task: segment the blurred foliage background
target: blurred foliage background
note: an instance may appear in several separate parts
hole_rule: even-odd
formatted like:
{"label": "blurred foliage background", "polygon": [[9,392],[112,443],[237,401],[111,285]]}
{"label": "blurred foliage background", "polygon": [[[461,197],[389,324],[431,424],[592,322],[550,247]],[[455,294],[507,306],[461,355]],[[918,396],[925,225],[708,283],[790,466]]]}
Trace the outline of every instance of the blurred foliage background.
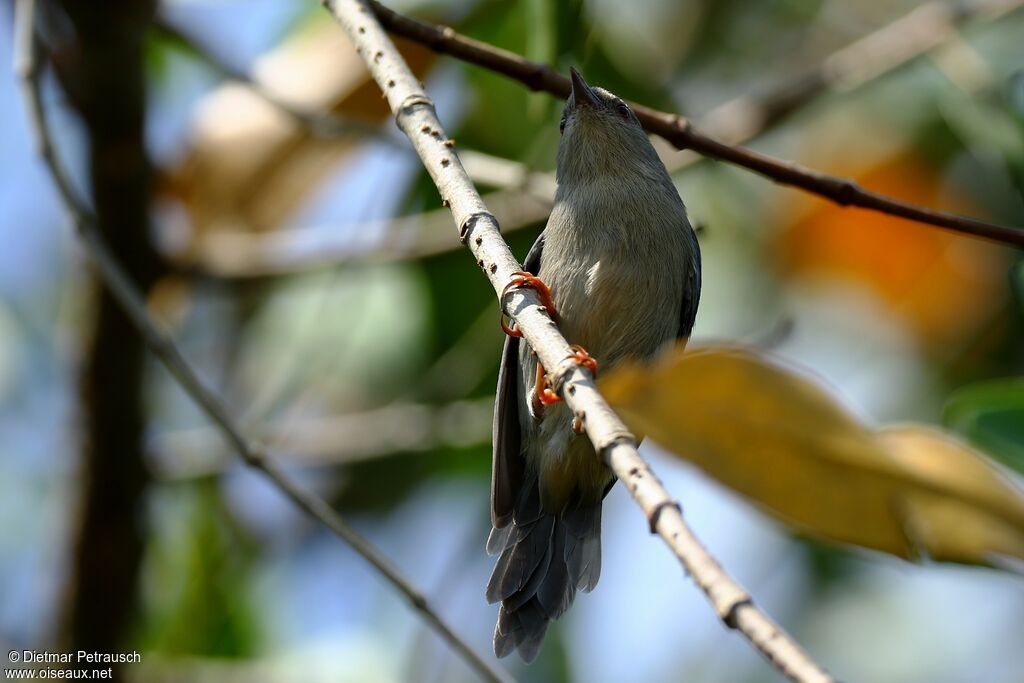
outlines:
{"label": "blurred foliage background", "polygon": [[[485,604],[490,411],[501,340],[493,294],[462,249],[432,185],[386,115],[385,106],[342,34],[318,4],[278,0],[167,0],[144,38],[145,144],[157,170],[149,238],[165,264],[149,292],[150,304],[254,436],[359,527],[426,591],[478,649],[488,651],[496,608]],[[871,70],[875,59],[892,62],[915,36],[942,35],[941,3],[822,0],[640,2],[532,0],[517,2],[391,3],[562,70],[575,64],[589,80],[628,98],[722,127],[725,116],[755,117],[757,101],[789,102],[753,145],[903,199],[1017,225],[1024,219],[1024,13],[991,2],[924,55],[892,69]],[[719,163],[703,160],[673,174],[701,236],[705,285],[694,338],[758,342],[813,369],[837,389],[837,400],[871,423],[913,420],[949,425],[1012,468],[1024,462],[1024,274],[1020,252],[872,213],[839,208]],[[99,597],[129,610],[117,647],[142,651],[144,663],[122,671],[129,680],[461,681],[474,679],[366,564],[237,461],[162,369],[148,359],[144,375],[141,508],[126,510],[144,529],[136,572]],[[10,3],[3,13],[0,152],[0,646],[43,649],[61,641],[79,554],[117,540],[81,537],[83,401],[104,401],[106,392],[78,393],[96,301],[93,279],[61,216],[57,197],[31,147],[11,68]],[[1024,681],[1024,590],[1019,576],[931,562],[922,566],[796,537],[687,465],[647,444],[643,449],[713,553],[799,641],[843,681]],[[605,505],[603,580],[552,631],[539,661],[528,669],[506,659],[514,674],[528,681],[775,681],[780,677],[719,623],[623,492],[615,489]],[[399,42],[459,147],[519,163],[484,158],[471,166],[521,258],[546,219],[544,176],[523,184],[507,175],[553,169],[561,103],[498,76]],[[333,110],[347,122],[344,136],[313,135],[243,85],[226,81],[210,58],[253,76],[270,94],[304,111]],[[46,81],[58,143],[81,188],[89,188],[87,136],[55,79]],[[852,53],[856,69],[830,86],[807,88],[809,74],[842,72],[844,47],[867,35],[883,36]],[[63,35],[59,10],[49,9],[53,35]],[[665,150],[670,167],[687,156]]]}

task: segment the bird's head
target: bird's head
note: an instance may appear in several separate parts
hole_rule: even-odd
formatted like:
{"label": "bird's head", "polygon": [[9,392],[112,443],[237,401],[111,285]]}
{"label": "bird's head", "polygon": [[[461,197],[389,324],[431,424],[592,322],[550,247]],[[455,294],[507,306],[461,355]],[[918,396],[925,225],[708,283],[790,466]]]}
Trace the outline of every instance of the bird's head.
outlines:
{"label": "bird's head", "polygon": [[664,167],[632,109],[621,98],[602,88],[589,86],[574,67],[571,71],[572,91],[565,106],[560,123],[561,137],[557,158],[557,175],[559,183],[591,181],[606,176],[624,176],[664,172]]}

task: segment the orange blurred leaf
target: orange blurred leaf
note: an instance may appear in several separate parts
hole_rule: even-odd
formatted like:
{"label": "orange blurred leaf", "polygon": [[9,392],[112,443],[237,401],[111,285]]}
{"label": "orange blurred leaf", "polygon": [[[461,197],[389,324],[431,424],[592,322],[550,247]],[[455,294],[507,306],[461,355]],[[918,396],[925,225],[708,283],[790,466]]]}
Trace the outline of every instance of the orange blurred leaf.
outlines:
{"label": "orange blurred leaf", "polygon": [[[791,276],[814,281],[829,279],[855,281],[866,286],[898,316],[902,318],[919,338],[938,347],[959,342],[996,313],[1006,299],[1005,270],[1008,264],[1004,248],[881,213],[851,210],[834,204],[819,203],[782,232],[774,246],[780,269]],[[831,171],[853,177],[864,186],[920,205],[941,207],[967,215],[977,215],[982,212],[946,186],[929,162],[906,152],[866,171],[838,166]]]}

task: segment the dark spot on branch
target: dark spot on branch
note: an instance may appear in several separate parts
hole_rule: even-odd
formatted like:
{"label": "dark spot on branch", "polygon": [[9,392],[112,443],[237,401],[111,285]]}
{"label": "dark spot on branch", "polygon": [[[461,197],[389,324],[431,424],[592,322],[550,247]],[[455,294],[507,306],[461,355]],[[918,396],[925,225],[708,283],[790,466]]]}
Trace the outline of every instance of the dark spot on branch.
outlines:
{"label": "dark spot on branch", "polygon": [[[399,115],[404,116],[409,114],[416,106],[426,106],[433,110],[433,102],[423,92],[410,94],[398,107]],[[430,126],[424,126],[426,129]]]}
{"label": "dark spot on branch", "polygon": [[839,185],[834,197],[835,201],[841,205],[847,206],[855,202],[862,191],[858,184],[854,180],[844,179]]}
{"label": "dark spot on branch", "polygon": [[748,596],[746,599],[738,600],[732,604],[723,619],[723,621],[730,629],[738,629],[738,619],[740,610],[744,608],[744,607],[753,606],[752,600]]}
{"label": "dark spot on branch", "polygon": [[681,505],[676,501],[666,500],[657,504],[652,511],[649,517],[649,523],[650,533],[653,534],[657,533],[657,525],[662,512],[667,508],[673,508],[682,514],[682,510]]}
{"label": "dark spot on branch", "polygon": [[[466,240],[475,227],[478,222],[483,219],[493,219],[492,215],[487,212],[477,212],[468,217],[459,227],[459,239],[464,245]],[[478,236],[475,243],[478,245],[482,242],[482,238]]]}

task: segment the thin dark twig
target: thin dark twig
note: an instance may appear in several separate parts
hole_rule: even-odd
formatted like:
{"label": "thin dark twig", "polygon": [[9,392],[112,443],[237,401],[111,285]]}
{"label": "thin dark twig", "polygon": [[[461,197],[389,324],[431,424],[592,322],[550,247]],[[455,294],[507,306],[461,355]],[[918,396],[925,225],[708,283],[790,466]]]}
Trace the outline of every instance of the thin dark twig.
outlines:
{"label": "thin dark twig", "polygon": [[202,381],[167,333],[150,317],[142,296],[108,248],[86,206],[77,196],[55,152],[42,103],[34,26],[35,0],[17,0],[15,69],[22,88],[35,145],[55,184],[67,214],[106,285],[124,309],[152,352],[163,364],[189,396],[193,399],[247,464],[266,475],[274,485],[301,509],[347,543],[403,594],[433,629],[485,680],[503,682],[512,680],[507,674],[488,663],[454,632],[429,603],[423,594],[410,583],[391,562],[319,497],[299,487],[277,465],[247,440],[223,403]]}
{"label": "thin dark twig", "polygon": [[[862,187],[854,180],[827,174],[744,147],[724,143],[697,130],[688,119],[678,114],[659,111],[639,104],[633,104],[634,111],[647,130],[662,137],[679,149],[689,149],[753,171],[783,185],[789,185],[820,196],[843,206],[857,206],[958,232],[1024,248],[1024,229],[962,216],[905,202]],[[531,61],[519,55],[460,34],[450,27],[444,27],[402,15],[373,0],[367,0],[367,4],[384,27],[390,32],[426,46],[433,50],[485,68],[518,81],[535,91],[544,91],[566,99],[571,89],[569,79],[546,65]]]}

